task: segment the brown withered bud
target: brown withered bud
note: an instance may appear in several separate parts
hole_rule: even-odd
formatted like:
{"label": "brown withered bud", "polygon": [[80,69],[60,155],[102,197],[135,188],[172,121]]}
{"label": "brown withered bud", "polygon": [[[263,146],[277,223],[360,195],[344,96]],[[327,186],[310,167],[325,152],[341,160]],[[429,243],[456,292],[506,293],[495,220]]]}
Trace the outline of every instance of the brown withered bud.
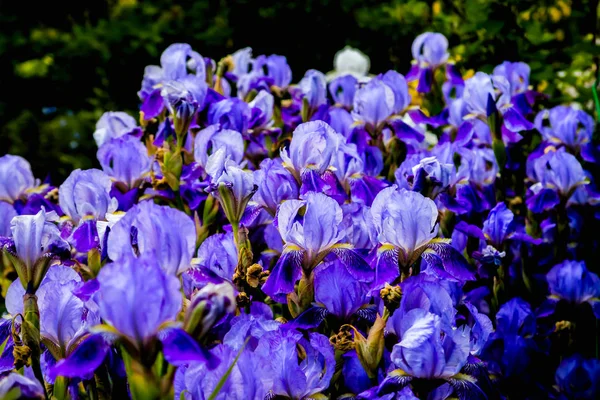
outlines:
{"label": "brown withered bud", "polygon": [[384,288],[380,289],[380,296],[384,302],[387,309],[391,312],[395,310],[399,307],[402,296],[402,292],[400,286],[392,286],[386,283]]}
{"label": "brown withered bud", "polygon": [[330,342],[334,347],[337,350],[345,352],[352,350],[354,347],[354,342],[352,333],[352,329],[349,326],[345,325],[340,328],[338,333],[330,337]]}
{"label": "brown withered bud", "polygon": [[269,271],[263,271],[263,267],[258,264],[253,264],[247,269],[246,278],[247,283],[252,287],[255,288],[264,283],[269,275]]}
{"label": "brown withered bud", "polygon": [[250,305],[250,303],[251,301],[249,296],[244,292],[240,292],[236,297],[237,306],[240,308],[246,307],[246,306]]}

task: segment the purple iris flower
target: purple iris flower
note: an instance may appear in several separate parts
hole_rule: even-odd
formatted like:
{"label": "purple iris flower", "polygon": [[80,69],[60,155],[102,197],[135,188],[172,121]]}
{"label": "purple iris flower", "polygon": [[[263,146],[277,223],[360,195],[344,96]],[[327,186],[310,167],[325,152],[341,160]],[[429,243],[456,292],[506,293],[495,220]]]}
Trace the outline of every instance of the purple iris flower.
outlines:
{"label": "purple iris flower", "polygon": [[73,171],[65,181],[59,188],[59,203],[63,212],[73,220],[77,225],[83,219],[104,219],[106,214],[116,210],[116,199],[110,197],[111,183],[109,176],[101,170],[94,169],[84,170],[77,169]]}
{"label": "purple iris flower", "polygon": [[345,75],[336,78],[329,83],[329,91],[335,103],[347,109],[351,109],[353,105],[353,101],[357,88],[358,81],[354,76],[350,75]]}
{"label": "purple iris flower", "polygon": [[277,301],[285,301],[286,295],[294,290],[294,284],[301,277],[303,270],[309,273],[330,253],[335,254],[344,264],[349,272],[355,279],[364,280],[370,279],[371,269],[358,254],[353,250],[351,245],[344,243],[344,231],[341,225],[343,217],[342,209],[335,200],[321,193],[308,192],[304,200],[286,200],[279,206],[275,221],[285,245],[282,254],[262,289],[266,293]]}
{"label": "purple iris flower", "polygon": [[527,206],[533,213],[538,213],[556,206],[560,203],[562,197],[568,204],[581,202],[576,192],[581,192],[585,193],[584,185],[588,184],[589,180],[577,158],[566,151],[563,147],[555,151],[550,151],[536,159],[528,160],[528,176],[537,183],[529,187],[532,195],[527,198]]}
{"label": "purple iris flower", "polygon": [[204,363],[196,363],[179,369],[175,381],[175,391],[176,398],[184,398],[188,400],[203,400],[208,399],[230,367],[233,366],[225,383],[219,390],[215,399],[222,400],[264,400],[270,387],[267,368],[258,355],[248,350],[244,350],[238,355],[238,351],[226,345],[222,344],[212,349],[211,353],[222,361],[212,372]]}
{"label": "purple iris flower", "polygon": [[112,139],[121,137],[130,134],[136,136],[140,135],[141,131],[135,119],[126,113],[122,112],[105,112],[101,117],[96,124],[96,129],[93,135],[98,147],[100,147],[105,143]]}
{"label": "purple iris flower", "polygon": [[[338,189],[336,194],[334,190],[327,193],[335,197],[342,203],[345,199],[347,194],[351,195],[352,201],[361,202],[369,206],[379,191],[388,186],[387,182],[368,174],[378,175],[383,165],[368,165],[370,158],[374,158],[381,154],[378,149],[373,153],[367,153],[359,154],[357,147],[354,143],[342,143],[338,152],[333,168],[335,174],[342,187]],[[382,160],[375,160],[374,164],[378,164]],[[368,146],[367,151],[372,150]]]}
{"label": "purple iris flower", "polygon": [[596,399],[600,394],[600,361],[596,359],[586,359],[578,354],[564,359],[556,370],[555,378],[560,394],[559,399],[563,400],[570,399]]}
{"label": "purple iris flower", "polygon": [[428,379],[447,379],[457,374],[466,362],[470,351],[470,339],[468,327],[443,331],[442,319],[436,315],[418,308],[408,312],[400,325],[399,338],[400,342],[394,346],[391,356],[392,362],[412,377]]}
{"label": "purple iris flower", "polygon": [[[81,277],[71,268],[60,265],[53,265],[48,271],[36,293],[38,305],[40,312],[40,332],[43,342],[55,360],[60,360],[66,358],[74,353],[83,339],[88,335],[91,328],[100,323],[100,318],[97,304],[92,300],[84,300],[76,296],[77,291],[83,284]],[[23,298],[25,291],[19,282],[15,281],[8,289],[6,301],[7,310],[13,315],[23,312]]]}
{"label": "purple iris flower", "polygon": [[248,47],[235,51],[231,56],[233,60],[233,70],[230,72],[238,79],[244,75],[248,74],[252,66],[253,59],[252,56],[252,48]]}
{"label": "purple iris flower", "polygon": [[556,265],[547,273],[546,278],[549,287],[550,295],[538,313],[541,316],[546,316],[551,314],[554,310],[557,304],[560,300],[573,304],[589,303],[595,316],[600,319],[600,279],[598,275],[588,270],[584,261],[578,261],[566,260],[560,264]]}
{"label": "purple iris flower", "polygon": [[107,214],[115,212],[118,206],[118,200],[110,195],[112,186],[109,176],[101,170],[94,169],[84,170],[77,169],[73,171],[59,188],[59,204],[63,212],[72,220],[76,227],[70,236],[74,246],[79,252],[86,252],[100,245],[100,239],[97,229],[96,221],[105,220]]}
{"label": "purple iris flower", "polygon": [[[294,399],[300,399],[309,398],[327,389],[335,369],[335,362],[334,351],[327,337],[318,333],[309,333],[307,338],[293,330],[280,329],[276,331],[269,332],[262,336],[255,352],[260,358],[266,370],[264,374],[273,380],[271,389],[275,395],[285,396]],[[297,349],[300,345],[304,350],[303,358],[299,359]]]}
{"label": "purple iris flower", "polygon": [[342,321],[347,320],[369,302],[368,294],[370,289],[368,284],[358,281],[350,274],[345,266],[338,259],[330,262],[325,262],[318,266],[314,271],[315,289],[315,301],[326,309],[328,313],[334,315]]}
{"label": "purple iris flower", "polygon": [[506,61],[495,67],[493,71],[493,76],[504,76],[509,83],[510,87],[509,93],[511,97],[524,92],[528,89],[529,83],[530,68],[526,63],[520,62],[510,62]]}
{"label": "purple iris flower", "polygon": [[34,187],[36,183],[29,163],[22,157],[8,154],[0,157],[0,201],[12,203],[26,196],[26,192]]}
{"label": "purple iris flower", "polygon": [[147,150],[143,143],[137,138],[130,136],[124,136],[108,141],[100,147],[97,153],[97,157],[104,172],[116,181],[121,183],[125,186],[127,190],[137,187],[150,171],[152,158],[148,155]]}
{"label": "purple iris flower", "polygon": [[271,215],[275,215],[277,208],[284,200],[297,199],[299,195],[299,189],[298,184],[291,173],[283,167],[281,160],[277,159],[266,159],[262,161],[258,170],[254,171],[254,181],[258,188],[253,200],[268,211]]}
{"label": "purple iris flower", "polygon": [[153,256],[162,269],[167,273],[174,276],[181,273],[190,267],[191,260],[195,249],[196,235],[195,225],[191,218],[179,210],[166,206],[159,206],[150,201],[144,201],[131,208],[112,228],[108,236],[107,249],[109,258],[115,262],[124,258]]}
{"label": "purple iris flower", "polygon": [[142,257],[137,259],[125,256],[117,261],[106,265],[102,268],[97,278],[100,286],[96,296],[100,314],[103,320],[114,328],[134,346],[141,350],[157,335],[163,323],[175,320],[182,306],[182,295],[180,291],[180,283],[178,277],[164,271],[153,258]]}
{"label": "purple iris flower", "polygon": [[[240,350],[244,345],[253,351],[258,345],[260,340],[265,333],[278,330],[282,324],[280,322],[273,320],[273,313],[270,307],[263,303],[257,302],[253,302],[250,306],[250,313],[243,312],[231,320],[231,328],[225,335],[223,339],[224,344],[236,350]],[[246,338],[249,341],[246,343]]]}
{"label": "purple iris flower", "polygon": [[271,93],[264,91],[260,91],[256,96],[249,104],[252,115],[249,125],[254,134],[263,130],[268,129],[274,124],[273,118],[274,98]]}
{"label": "purple iris flower", "polygon": [[281,157],[285,166],[294,176],[301,185],[301,196],[310,191],[318,191],[333,195],[337,192],[337,182],[335,176],[330,170],[336,163],[339,150],[346,141],[342,135],[336,132],[326,123],[322,121],[311,121],[299,125],[294,131],[289,147],[281,150]]}
{"label": "purple iris flower", "polygon": [[3,201],[0,201],[0,237],[7,237],[11,236],[11,230],[10,228],[12,219],[17,216],[17,213],[12,205]]}
{"label": "purple iris flower", "polygon": [[448,41],[444,35],[440,33],[426,32],[416,37],[412,45],[413,66],[407,76],[408,81],[418,80],[417,90],[422,93],[427,93],[431,90],[431,86],[433,82],[433,71],[437,68],[447,63],[449,57],[448,48]]}
{"label": "purple iris flower", "polygon": [[435,389],[431,394],[445,392],[445,398],[454,392],[459,393],[467,389],[474,395],[483,395],[481,389],[469,378],[458,375],[469,359],[471,347],[470,338],[470,328],[466,325],[455,329],[445,327],[439,316],[419,308],[415,308],[407,313],[399,325],[399,343],[394,345],[391,355],[391,360],[398,369],[392,370],[379,386],[378,396],[398,391],[408,384],[412,379],[438,380],[448,381]]}
{"label": "purple iris flower", "polygon": [[29,400],[42,400],[46,398],[45,390],[40,383],[35,377],[27,377],[16,372],[12,372],[0,379],[0,398],[18,398],[11,396],[19,395],[18,399]]}
{"label": "purple iris flower", "polygon": [[364,205],[359,202],[355,202],[342,205],[343,215],[342,225],[345,231],[345,236],[347,241],[352,244],[355,249],[367,250],[371,250],[376,246],[377,242],[374,238],[376,235],[375,229],[370,211],[370,207]]}
{"label": "purple iris flower", "polygon": [[421,159],[419,163],[412,168],[412,172],[414,177],[412,190],[419,192],[428,197],[435,199],[441,193],[447,190],[451,184],[456,184],[456,171],[453,164],[445,163],[440,162],[435,156]]}
{"label": "purple iris flower", "polygon": [[519,141],[521,138],[518,132],[533,129],[534,125],[525,118],[511,102],[510,83],[506,77],[498,75],[488,75],[482,72],[477,72],[474,76],[465,81],[465,90],[463,96],[470,114],[466,118],[479,118],[485,121],[491,115],[498,110],[503,117],[503,124],[502,134],[506,141],[513,142]]}
{"label": "purple iris flower", "polygon": [[194,120],[196,112],[199,108],[199,104],[203,104],[207,88],[205,82],[194,78],[189,79],[184,78],[179,81],[168,81],[164,83],[160,92],[165,104],[171,115],[173,122],[175,132],[179,135],[185,134]]}
{"label": "purple iris flower", "polygon": [[594,128],[594,121],[592,117],[584,111],[566,106],[557,106],[553,108],[544,110],[537,114],[535,118],[535,126],[541,133],[545,141],[554,146],[564,146],[571,150],[576,152],[580,150],[591,141]]}
{"label": "purple iris flower", "polygon": [[274,85],[280,88],[285,88],[289,86],[292,80],[292,72],[290,66],[288,65],[286,57],[278,55],[273,54],[266,57],[266,66],[267,74],[273,81]]}
{"label": "purple iris flower", "polygon": [[228,129],[240,132],[243,136],[247,131],[249,126],[249,122],[251,118],[251,110],[247,103],[237,98],[229,98],[211,104],[208,111],[208,122],[210,125],[219,124],[221,129]]}
{"label": "purple iris flower", "polygon": [[220,130],[218,123],[207,127],[199,131],[196,135],[194,141],[194,158],[197,163],[205,169],[210,155],[222,148],[225,152],[225,156],[238,163],[242,161],[244,153],[244,141],[241,134],[236,131],[228,129]]}
{"label": "purple iris flower", "polygon": [[377,234],[377,239],[381,245],[378,251],[378,280],[382,279],[387,280],[396,278],[399,272],[405,273],[419,258],[423,257],[431,271],[440,274],[446,278],[462,280],[474,280],[474,275],[470,266],[459,252],[450,245],[448,240],[436,239],[438,228],[437,222],[438,210],[434,202],[419,193],[400,189],[395,185],[381,191],[374,200],[371,209],[374,224]]}
{"label": "purple iris flower", "polygon": [[[69,251],[69,246],[61,237],[60,231],[54,222],[58,220],[58,216],[53,212],[47,213],[42,209],[35,215],[22,215],[14,217],[11,222],[11,226],[12,238],[14,242],[14,253],[20,262],[13,264],[17,270],[20,281],[24,288],[31,282],[35,291],[39,286],[47,268],[53,257],[63,254]],[[10,247],[4,247],[10,252]]]}
{"label": "purple iris flower", "polygon": [[411,100],[406,80],[402,75],[394,71],[389,71],[372,79],[366,84],[358,89],[354,97],[352,115],[357,126],[363,128],[372,136],[387,131],[386,127],[390,128],[397,137],[404,140],[420,142],[424,141],[424,135],[414,127],[414,123],[408,113],[404,118],[399,115],[410,105]]}
{"label": "purple iris flower", "polygon": [[325,75],[319,71],[315,70],[308,70],[300,82],[299,82],[295,91],[295,95],[300,99],[307,102],[309,109],[314,111],[323,105],[327,104],[327,92]]}
{"label": "purple iris flower", "polygon": [[535,316],[529,304],[519,298],[513,298],[503,305],[496,315],[496,330],[490,335],[482,356],[491,372],[500,373],[507,377],[519,375],[526,371],[530,361],[532,353],[536,348],[533,338],[537,330]]}
{"label": "purple iris flower", "polygon": [[425,274],[411,277],[401,283],[401,289],[404,294],[399,307],[390,318],[387,323],[388,329],[400,337],[402,330],[402,322],[408,313],[417,308],[422,309],[434,314],[440,318],[440,322],[445,327],[449,329],[455,327],[455,319],[456,311],[451,288],[444,286],[445,281],[433,276],[429,276]]}
{"label": "purple iris flower", "polygon": [[[483,249],[486,254],[482,254],[483,257],[490,256],[496,256],[496,254],[491,254],[498,249],[503,249],[508,241],[512,240],[530,243],[538,245],[542,242],[541,239],[535,239],[526,234],[524,227],[515,217],[512,211],[502,202],[496,205],[489,213],[483,224],[483,228],[468,224],[462,221],[456,225],[455,229],[468,235],[479,239],[487,243],[491,249]],[[504,257],[505,254],[497,254],[497,256]]]}
{"label": "purple iris flower", "polygon": [[252,172],[244,170],[238,166],[235,162],[225,157],[225,149],[219,149],[217,152],[211,155],[207,164],[206,170],[211,179],[211,185],[205,190],[214,195],[219,201],[228,220],[233,224],[238,224],[241,220],[247,205],[257,189]]}
{"label": "purple iris flower", "polygon": [[195,260],[195,265],[209,270],[224,279],[231,281],[238,263],[238,255],[236,246],[234,242],[232,233],[227,233],[223,234],[217,234],[210,236],[204,240],[198,250],[198,254]]}
{"label": "purple iris flower", "polygon": [[144,114],[144,118],[147,120],[154,118],[162,112],[167,104],[161,93],[162,87],[166,82],[176,82],[181,85],[189,91],[199,109],[203,108],[207,90],[207,86],[205,82],[206,74],[206,66],[204,60],[201,55],[191,49],[191,45],[178,43],[170,46],[161,54],[161,66],[147,66],[145,72],[141,90],[137,93],[142,101],[141,110]]}

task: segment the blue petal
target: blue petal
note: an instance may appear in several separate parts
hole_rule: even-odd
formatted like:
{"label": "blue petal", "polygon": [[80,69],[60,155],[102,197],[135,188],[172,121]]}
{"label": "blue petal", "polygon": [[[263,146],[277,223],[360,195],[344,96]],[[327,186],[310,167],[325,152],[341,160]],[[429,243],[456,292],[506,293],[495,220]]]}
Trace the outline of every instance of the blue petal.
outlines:
{"label": "blue petal", "polygon": [[303,255],[303,251],[285,251],[271,271],[268,279],[261,289],[268,295],[276,301],[281,303],[285,303],[287,294],[293,292],[295,283],[301,277],[302,273],[301,262]]}
{"label": "blue petal", "polygon": [[63,376],[71,378],[76,378],[89,379],[97,368],[102,364],[110,347],[109,345],[101,335],[90,335],[80,343],[72,353],[65,359],[59,361],[49,370],[49,375],[55,379],[58,376]]}
{"label": "blue petal", "polygon": [[159,337],[163,346],[163,351],[166,361],[175,366],[180,366],[195,362],[204,362],[209,369],[215,369],[219,364],[219,360],[213,354],[202,347],[188,334],[183,330],[179,328],[169,328],[160,332]]}

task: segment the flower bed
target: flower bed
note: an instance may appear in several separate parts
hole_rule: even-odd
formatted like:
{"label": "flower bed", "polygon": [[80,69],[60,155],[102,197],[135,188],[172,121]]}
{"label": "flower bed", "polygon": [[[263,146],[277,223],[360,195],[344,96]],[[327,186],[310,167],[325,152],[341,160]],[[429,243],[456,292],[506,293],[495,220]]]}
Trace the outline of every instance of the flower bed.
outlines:
{"label": "flower bed", "polygon": [[413,66],[405,76],[395,71],[369,76],[369,58],[349,47],[336,54],[334,71],[327,74],[310,69],[296,85],[284,56],[253,56],[249,47],[215,62],[183,44],[173,44],[161,55],[160,66],[147,66],[141,85],[139,120],[121,112],[105,112],[93,133],[101,169],[76,170],[58,187],[34,179],[27,160],[15,155],[0,156],[0,235],[3,295],[6,312],[1,324],[0,393],[6,398],[58,398],[210,399],[335,398],[377,399],[594,398],[600,394],[600,363],[598,359],[600,285],[594,256],[598,248],[598,148],[593,117],[569,105],[544,109],[545,96],[529,87],[529,66],[519,62],[504,62],[490,73],[467,73],[449,57],[447,40],[441,34],[424,33],[413,41]]}

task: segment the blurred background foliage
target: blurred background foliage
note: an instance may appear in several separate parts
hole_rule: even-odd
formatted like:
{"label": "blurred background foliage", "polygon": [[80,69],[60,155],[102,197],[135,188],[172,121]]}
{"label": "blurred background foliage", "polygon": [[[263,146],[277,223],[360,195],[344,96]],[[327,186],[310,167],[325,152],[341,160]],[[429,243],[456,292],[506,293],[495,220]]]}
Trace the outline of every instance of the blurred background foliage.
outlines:
{"label": "blurred background foliage", "polygon": [[174,2],[163,0],[99,0],[50,2],[0,1],[0,154],[9,153],[22,155],[30,161],[37,177],[44,178],[49,171],[53,183],[60,183],[72,169],[95,167],[96,146],[92,136],[95,122],[105,110],[125,110],[137,116],[137,96],[145,65],[158,63],[161,52],[172,42],[186,42],[203,55],[218,59],[242,47],[252,46],[255,55],[276,53],[287,56],[296,83],[308,68],[331,71],[334,53],[346,45],[359,48],[371,57],[371,73],[377,73],[392,68],[406,74],[410,65],[412,40],[423,31],[439,31],[448,37],[453,57],[464,74],[472,73],[468,69],[490,71],[503,60],[528,62],[532,70],[531,83],[551,96],[549,103],[578,103],[589,112],[593,112],[592,91],[600,49],[598,37],[598,1],[576,0],[467,0],[445,1],[394,0],[385,2],[370,0],[203,0]]}

